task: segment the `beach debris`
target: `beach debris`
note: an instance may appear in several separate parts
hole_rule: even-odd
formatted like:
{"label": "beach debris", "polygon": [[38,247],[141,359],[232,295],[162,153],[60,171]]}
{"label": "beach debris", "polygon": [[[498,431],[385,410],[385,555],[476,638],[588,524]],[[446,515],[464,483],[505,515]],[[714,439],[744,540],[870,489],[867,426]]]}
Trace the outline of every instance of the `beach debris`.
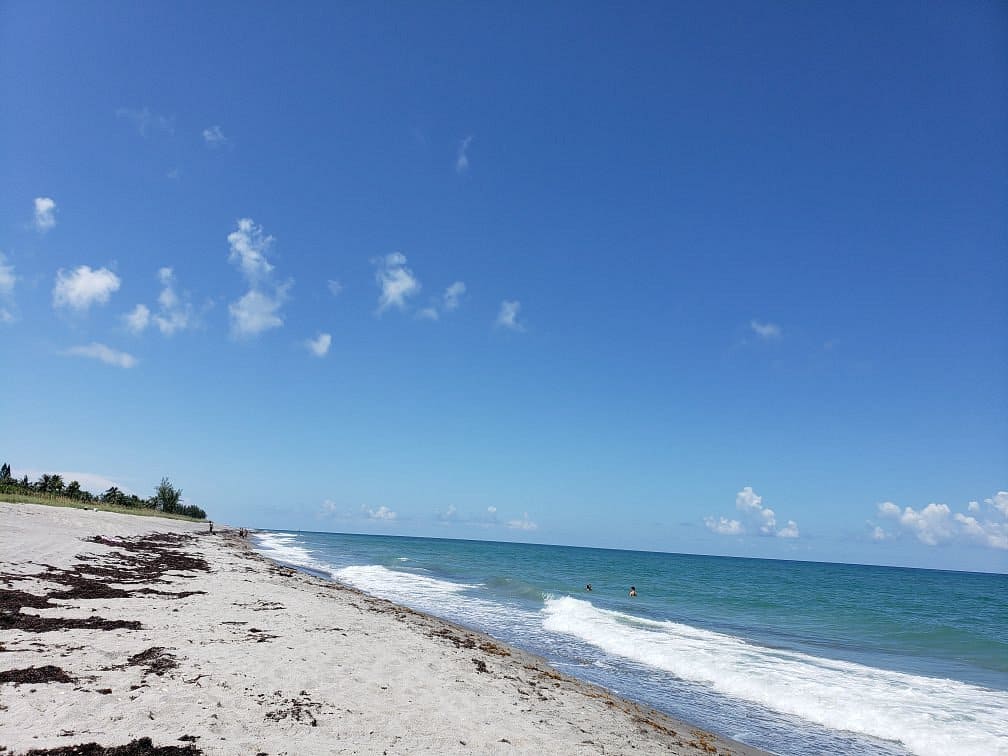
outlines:
{"label": "beach debris", "polygon": [[204,753],[190,743],[184,746],[154,746],[150,737],[142,737],[125,745],[106,747],[95,742],[47,749],[34,749],[27,752],[26,756],[194,756]]}
{"label": "beach debris", "polygon": [[141,666],[145,668],[144,677],[151,674],[161,677],[168,671],[179,666],[175,656],[162,647],[152,647],[144,651],[128,657],[126,666]]}
{"label": "beach debris", "polygon": [[[318,726],[317,716],[321,715],[322,703],[311,700],[310,696],[307,691],[303,690],[298,694],[289,698],[284,697],[281,691],[276,691],[272,694],[273,702],[259,700],[260,705],[268,705],[272,708],[265,715],[266,720],[277,722],[288,720],[316,727]],[[264,699],[266,694],[259,694],[259,699]]]}
{"label": "beach debris", "polygon": [[14,685],[58,682],[63,683],[76,683],[76,679],[68,675],[62,668],[52,665],[44,665],[46,666],[0,671],[0,683],[13,683]]}
{"label": "beach debris", "polygon": [[477,658],[473,658],[472,661],[476,668],[477,672],[482,673],[488,673],[489,671],[487,666],[485,662],[481,659]]}

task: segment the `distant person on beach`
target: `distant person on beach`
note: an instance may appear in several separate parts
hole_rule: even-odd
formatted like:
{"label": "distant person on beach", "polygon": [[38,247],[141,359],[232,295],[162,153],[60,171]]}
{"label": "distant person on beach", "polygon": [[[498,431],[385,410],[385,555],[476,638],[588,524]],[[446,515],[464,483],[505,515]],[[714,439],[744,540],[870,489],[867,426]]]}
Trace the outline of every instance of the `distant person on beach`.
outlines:
{"label": "distant person on beach", "polygon": [[631,586],[629,592],[629,596],[632,597],[636,597],[637,595],[637,591],[635,587],[636,586]]}
{"label": "distant person on beach", "polygon": [[214,530],[213,521],[209,521],[209,533],[212,534],[213,534]]}
{"label": "distant person on beach", "polygon": [[591,592],[592,590],[592,586],[589,582],[588,585],[587,583],[585,589],[587,592]]}

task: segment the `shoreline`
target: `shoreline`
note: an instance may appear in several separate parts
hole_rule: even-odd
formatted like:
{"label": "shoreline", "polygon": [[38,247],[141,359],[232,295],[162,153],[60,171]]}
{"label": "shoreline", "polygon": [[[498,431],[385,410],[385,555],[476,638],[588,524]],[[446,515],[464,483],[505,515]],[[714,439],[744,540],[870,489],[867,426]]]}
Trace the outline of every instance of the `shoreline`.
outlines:
{"label": "shoreline", "polygon": [[[603,753],[624,752],[757,756],[765,752],[705,731],[552,668],[544,659],[478,632],[268,559],[227,527],[210,537],[204,525],[138,516],[0,503],[0,558],[5,597],[18,590],[32,596],[19,613],[78,625],[42,633],[13,627],[6,597],[0,640],[0,675],[52,666],[73,682],[0,682],[0,745],[15,753],[95,742],[111,748],[149,736],[155,745],[206,753]],[[79,626],[97,620],[139,625],[102,630]],[[130,555],[135,574],[124,571],[122,555]],[[164,532],[163,540],[144,536]]]}

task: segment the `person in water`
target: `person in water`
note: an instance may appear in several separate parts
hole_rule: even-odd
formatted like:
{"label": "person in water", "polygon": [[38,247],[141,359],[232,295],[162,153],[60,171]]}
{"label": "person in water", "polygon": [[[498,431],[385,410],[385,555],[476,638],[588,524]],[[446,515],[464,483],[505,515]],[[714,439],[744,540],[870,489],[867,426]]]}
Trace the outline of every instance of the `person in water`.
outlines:
{"label": "person in water", "polygon": [[636,586],[631,586],[629,592],[629,596],[632,597],[636,597],[637,595],[637,591],[635,587]]}
{"label": "person in water", "polygon": [[587,583],[585,589],[587,592],[591,592],[592,590],[592,586],[589,582],[588,585]]}

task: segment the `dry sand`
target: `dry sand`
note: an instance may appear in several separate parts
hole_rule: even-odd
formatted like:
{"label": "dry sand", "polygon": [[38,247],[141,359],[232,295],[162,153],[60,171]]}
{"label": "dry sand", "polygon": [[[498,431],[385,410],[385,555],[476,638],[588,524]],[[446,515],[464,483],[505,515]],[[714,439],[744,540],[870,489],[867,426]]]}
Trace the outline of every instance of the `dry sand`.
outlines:
{"label": "dry sand", "polygon": [[[452,624],[274,564],[251,552],[232,530],[211,537],[204,525],[157,518],[0,502],[0,681],[0,744],[2,754],[97,743],[108,748],[134,743],[131,753],[270,754],[583,754],[648,753],[753,755],[759,751],[716,737],[556,672],[541,659]],[[148,737],[155,750],[133,741]]]}

